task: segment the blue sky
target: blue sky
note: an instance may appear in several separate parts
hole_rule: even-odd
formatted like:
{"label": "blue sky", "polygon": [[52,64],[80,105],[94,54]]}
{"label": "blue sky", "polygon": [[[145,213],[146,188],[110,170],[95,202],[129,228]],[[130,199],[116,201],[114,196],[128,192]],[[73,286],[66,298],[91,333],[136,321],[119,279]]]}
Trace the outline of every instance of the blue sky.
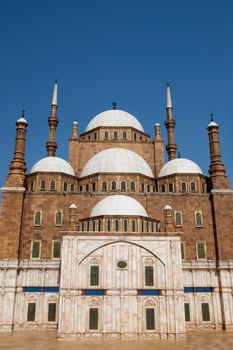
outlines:
{"label": "blue sky", "polygon": [[213,112],[215,121],[220,125],[221,150],[228,174],[233,185],[233,112],[233,2],[224,0],[220,1],[146,0],[69,0],[65,1],[55,0],[40,1],[16,0],[2,1],[0,3],[0,41],[1,45],[0,64],[0,99],[1,117],[0,142],[1,146],[0,159],[0,184],[3,185],[13,155],[15,134],[15,122],[20,116],[22,108],[26,110],[25,116],[29,123],[26,147],[26,158],[28,170],[37,161],[46,155],[46,144],[48,133],[47,118],[49,114],[54,79],[59,81],[59,106],[58,113],[60,121],[57,130],[58,155],[68,160],[68,141],[74,119],[79,122],[80,131],[84,130],[90,119],[100,112],[111,108],[112,101],[117,101],[119,109],[125,110],[137,117],[143,125],[146,132],[153,137],[154,133],[153,126],[158,121],[162,126],[162,134],[166,143],[166,130],[164,126],[166,115],[166,103],[165,96],[166,82],[170,81],[174,114],[176,120],[175,139],[182,157],[188,158],[198,163],[207,175],[209,164],[209,149],[206,128],[210,119],[209,115]]}

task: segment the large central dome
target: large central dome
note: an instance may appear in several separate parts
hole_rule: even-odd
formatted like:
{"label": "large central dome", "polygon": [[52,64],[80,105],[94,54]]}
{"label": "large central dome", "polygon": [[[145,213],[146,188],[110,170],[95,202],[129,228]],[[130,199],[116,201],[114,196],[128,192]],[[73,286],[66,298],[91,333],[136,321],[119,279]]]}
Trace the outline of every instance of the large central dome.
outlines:
{"label": "large central dome", "polygon": [[124,148],[109,148],[98,153],[90,159],[84,167],[81,173],[80,177],[84,177],[90,175],[98,173],[137,173],[145,175],[149,177],[154,177],[151,169],[145,160],[140,156],[136,153]]}
{"label": "large central dome", "polygon": [[123,126],[128,127],[132,127],[143,132],[144,132],[144,130],[141,124],[135,117],[128,113],[124,111],[120,110],[116,110],[112,109],[113,110],[108,110],[101,113],[95,116],[90,122],[85,130],[86,132],[101,126],[106,127],[118,127]]}

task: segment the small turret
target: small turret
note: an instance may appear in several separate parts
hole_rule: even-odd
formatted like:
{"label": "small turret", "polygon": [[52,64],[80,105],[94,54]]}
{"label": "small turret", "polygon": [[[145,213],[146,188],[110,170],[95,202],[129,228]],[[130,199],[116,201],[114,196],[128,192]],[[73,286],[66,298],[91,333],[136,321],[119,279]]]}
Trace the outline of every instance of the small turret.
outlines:
{"label": "small turret", "polygon": [[22,111],[22,113],[21,117],[17,120],[16,125],[17,126],[16,131],[15,145],[14,156],[12,161],[10,165],[10,169],[9,174],[6,181],[6,186],[13,187],[23,187],[24,185],[25,176],[26,172],[26,163],[24,157],[25,148],[26,136],[26,132],[28,123],[24,117],[24,111]]}
{"label": "small turret", "polygon": [[217,123],[213,121],[213,115],[211,115],[211,121],[207,127],[209,139],[210,155],[210,163],[209,172],[211,179],[213,188],[216,189],[230,189],[230,185],[228,177],[226,175],[226,171],[223,163],[221,158],[221,154],[219,138],[219,127]]}
{"label": "small turret", "polygon": [[78,139],[78,122],[76,121],[74,121],[72,125],[72,132],[71,139],[74,140]]}

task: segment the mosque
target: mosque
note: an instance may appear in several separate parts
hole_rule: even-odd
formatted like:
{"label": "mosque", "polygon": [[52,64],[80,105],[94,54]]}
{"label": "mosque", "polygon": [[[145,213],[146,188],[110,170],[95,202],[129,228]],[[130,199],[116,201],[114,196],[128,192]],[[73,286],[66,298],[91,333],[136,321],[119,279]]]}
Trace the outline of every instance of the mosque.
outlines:
{"label": "mosque", "polygon": [[233,195],[221,156],[219,137],[219,126],[213,121],[207,126],[210,154],[209,175],[204,174],[199,166],[191,160],[177,157],[177,147],[175,143],[175,125],[170,90],[167,85],[167,117],[165,124],[167,131],[166,151],[169,159],[165,162],[164,142],[160,134],[160,125],[155,123],[153,139],[148,135],[139,121],[129,113],[118,109],[113,102],[113,108],[96,115],[89,123],[84,132],[80,133],[77,121],[73,122],[69,146],[69,161],[57,157],[56,129],[59,121],[57,114],[57,84],[55,82],[49,119],[49,136],[47,144],[47,157],[39,160],[27,172],[24,154],[26,138],[27,122],[23,115],[16,123],[15,149],[6,181],[1,189],[2,201],[0,212],[0,331],[44,330],[56,329],[59,338],[91,339],[175,339],[184,338],[187,332],[207,329],[233,331]]}

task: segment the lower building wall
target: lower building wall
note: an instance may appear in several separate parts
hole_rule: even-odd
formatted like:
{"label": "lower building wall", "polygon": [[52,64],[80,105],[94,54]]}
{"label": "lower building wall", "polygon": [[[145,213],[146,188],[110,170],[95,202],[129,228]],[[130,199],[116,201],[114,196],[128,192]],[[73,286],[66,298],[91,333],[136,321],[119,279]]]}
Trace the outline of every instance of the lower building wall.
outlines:
{"label": "lower building wall", "polygon": [[[179,275],[173,280],[173,287],[165,288],[164,279],[161,275],[155,280],[157,284],[152,291],[152,295],[144,295],[140,294],[144,289],[137,289],[135,285],[131,285],[125,276],[122,282],[128,286],[123,288],[119,283],[117,287],[104,285],[103,295],[87,295],[90,288],[86,285],[89,274],[86,261],[80,280],[76,279],[77,275],[74,266],[70,270],[71,275],[68,274],[67,264],[62,265],[67,277],[60,285],[60,262],[58,261],[1,260],[0,265],[0,331],[36,329],[58,329],[58,337],[63,338],[111,338],[115,339],[164,338],[176,338],[183,337],[186,329],[191,331],[209,329],[220,329],[233,330],[233,261],[221,261],[216,268],[216,261],[183,261],[181,274],[182,280],[182,286],[179,285]],[[154,330],[148,330],[146,326],[146,309],[154,309]],[[98,327],[94,330],[90,328],[90,308],[98,309]],[[28,312],[29,304],[35,304],[35,316],[33,320],[28,320]],[[52,321],[48,318],[49,304],[55,304],[55,315]],[[173,253],[177,250],[168,239],[169,245],[165,250],[166,242],[161,251]],[[109,254],[109,249],[96,252],[96,257],[105,259],[105,253]],[[188,304],[189,314],[185,322],[184,304]],[[136,248],[134,246],[132,255],[141,260]],[[120,251],[128,256],[132,251],[120,248]],[[72,286],[72,277],[78,283],[84,283],[80,286]],[[150,254],[144,252],[142,257],[148,260]],[[110,279],[112,284],[114,280],[113,274]],[[170,265],[173,269],[171,273],[175,273],[174,266]],[[68,254],[66,259],[72,263]],[[90,255],[89,258],[91,262],[94,257]],[[82,260],[81,253],[77,257]],[[86,257],[89,251],[84,251]],[[154,249],[150,242],[150,249]],[[143,288],[143,285],[139,283],[139,287]],[[175,261],[170,258],[166,261]],[[162,270],[158,267],[157,273]],[[88,274],[85,278],[84,271]],[[92,293],[97,293],[93,288]],[[203,314],[203,303],[204,307],[205,314]],[[71,283],[68,287],[65,283]],[[178,282],[175,287],[174,281]],[[137,280],[137,276],[133,275]]]}

